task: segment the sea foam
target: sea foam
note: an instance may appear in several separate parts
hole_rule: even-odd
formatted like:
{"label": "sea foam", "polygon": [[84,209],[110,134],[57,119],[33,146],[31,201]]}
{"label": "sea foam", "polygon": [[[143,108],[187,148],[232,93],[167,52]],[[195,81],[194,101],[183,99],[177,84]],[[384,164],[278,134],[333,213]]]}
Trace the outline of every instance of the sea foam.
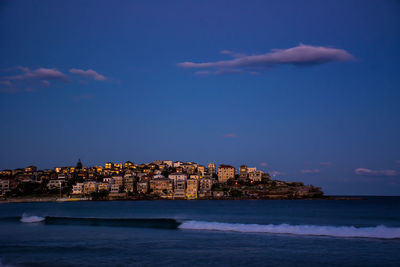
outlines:
{"label": "sea foam", "polygon": [[277,225],[271,224],[264,225],[256,224],[246,224],[226,223],[216,222],[194,221],[185,221],[178,227],[181,229],[202,230],[225,231],[229,231],[251,233],[269,233],[282,234],[305,235],[332,236],[333,237],[346,237],[369,238],[376,238],[391,239],[400,238],[400,228],[392,228],[381,225],[370,227],[340,226],[330,226],[308,225],[297,225],[281,224]]}
{"label": "sea foam", "polygon": [[35,216],[30,216],[23,214],[20,220],[21,222],[26,223],[34,223],[41,222],[45,220],[45,217]]}

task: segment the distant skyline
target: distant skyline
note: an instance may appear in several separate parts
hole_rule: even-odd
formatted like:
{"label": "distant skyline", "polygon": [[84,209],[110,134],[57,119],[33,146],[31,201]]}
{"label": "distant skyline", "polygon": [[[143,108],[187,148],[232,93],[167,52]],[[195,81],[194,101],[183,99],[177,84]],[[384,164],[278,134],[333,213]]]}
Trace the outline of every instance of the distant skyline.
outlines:
{"label": "distant skyline", "polygon": [[394,1],[209,1],[4,1],[0,2],[0,169],[11,169],[33,165],[42,169],[75,164],[79,157],[85,165],[103,164],[108,161],[144,163],[155,160],[194,161],[205,165],[209,163],[253,166],[270,173],[274,178],[290,181],[300,181],[322,187],[326,194],[381,195],[400,195],[400,2]]}

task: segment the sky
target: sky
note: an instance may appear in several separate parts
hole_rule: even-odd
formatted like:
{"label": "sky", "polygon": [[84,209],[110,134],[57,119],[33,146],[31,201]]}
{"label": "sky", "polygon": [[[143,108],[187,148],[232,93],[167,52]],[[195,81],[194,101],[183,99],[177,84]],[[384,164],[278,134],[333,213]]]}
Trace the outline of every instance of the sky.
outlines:
{"label": "sky", "polygon": [[195,162],[253,166],[272,174],[273,178],[321,186],[326,194],[341,195],[400,195],[400,2],[385,0],[285,1],[100,1],[8,1],[0,0],[0,169],[12,169],[33,164],[42,169],[76,164],[79,157],[85,165],[99,165],[109,161],[142,163],[157,160],[178,160]]}

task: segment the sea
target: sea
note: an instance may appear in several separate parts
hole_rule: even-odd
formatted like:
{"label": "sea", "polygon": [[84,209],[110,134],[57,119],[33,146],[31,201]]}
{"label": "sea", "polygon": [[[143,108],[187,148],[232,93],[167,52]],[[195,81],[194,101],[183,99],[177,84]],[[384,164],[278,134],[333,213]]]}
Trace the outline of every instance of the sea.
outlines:
{"label": "sea", "polygon": [[10,203],[0,204],[0,266],[400,266],[400,197],[366,197],[362,199],[348,200],[204,200],[124,201],[45,202],[39,203]]}

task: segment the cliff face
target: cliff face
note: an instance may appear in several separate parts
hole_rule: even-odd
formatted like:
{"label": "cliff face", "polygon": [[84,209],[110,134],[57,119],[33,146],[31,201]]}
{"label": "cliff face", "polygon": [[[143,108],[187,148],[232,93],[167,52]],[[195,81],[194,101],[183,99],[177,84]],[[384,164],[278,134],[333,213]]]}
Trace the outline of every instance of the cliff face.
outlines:
{"label": "cliff face", "polygon": [[300,182],[285,182],[276,180],[272,180],[262,184],[254,185],[230,186],[228,190],[225,189],[225,197],[231,198],[246,199],[303,199],[320,198],[324,197],[323,190],[322,192],[321,188],[310,185],[305,185]]}

